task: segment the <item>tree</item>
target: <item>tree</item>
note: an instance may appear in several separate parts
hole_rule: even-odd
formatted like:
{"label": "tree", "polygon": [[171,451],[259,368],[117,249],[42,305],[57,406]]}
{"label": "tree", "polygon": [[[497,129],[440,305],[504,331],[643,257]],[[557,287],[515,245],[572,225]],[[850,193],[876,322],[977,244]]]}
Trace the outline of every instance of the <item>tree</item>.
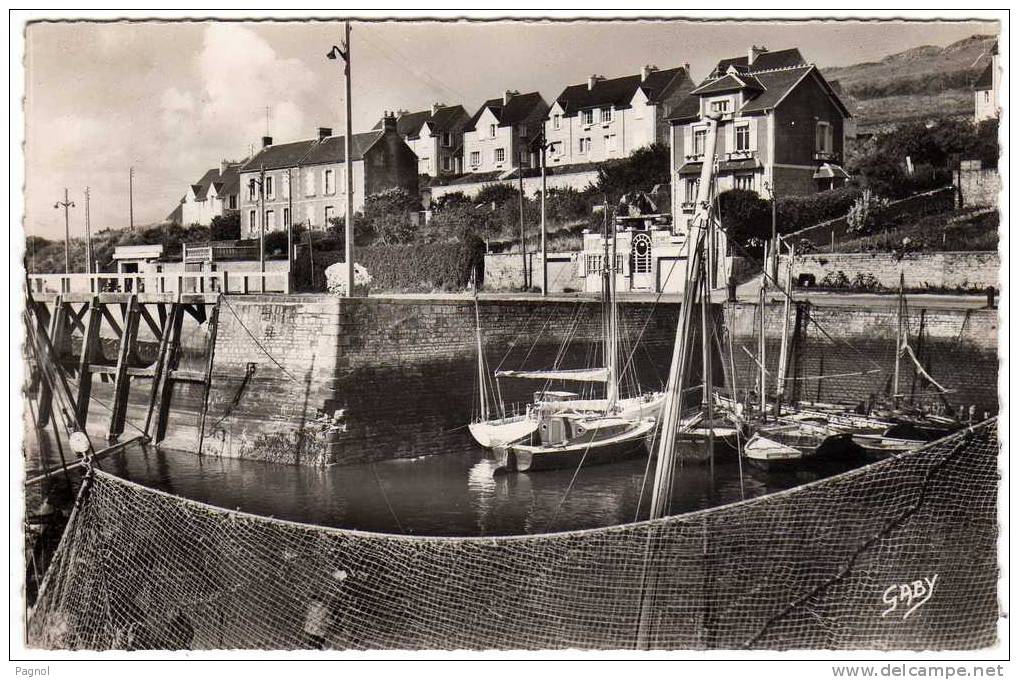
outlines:
{"label": "tree", "polygon": [[[390,189],[367,197],[363,210],[359,215],[365,235],[374,243],[389,245],[404,243],[412,240],[417,230],[416,221],[422,208],[420,198],[403,189]],[[355,229],[359,223],[355,221]]]}
{"label": "tree", "polygon": [[627,158],[607,161],[599,168],[595,190],[598,194],[609,197],[610,202],[614,202],[624,194],[634,191],[650,192],[656,185],[667,184],[671,181],[670,174],[670,156],[669,147],[656,143],[637,150]]}
{"label": "tree", "polygon": [[239,212],[232,212],[225,215],[218,215],[213,217],[209,229],[209,238],[214,241],[225,240],[236,240],[241,238],[241,218]]}
{"label": "tree", "polygon": [[731,189],[718,194],[715,200],[715,206],[723,228],[734,246],[734,254],[742,254],[741,251],[750,251],[759,250],[771,235],[771,214],[770,203],[759,196],[756,192],[742,189]]}

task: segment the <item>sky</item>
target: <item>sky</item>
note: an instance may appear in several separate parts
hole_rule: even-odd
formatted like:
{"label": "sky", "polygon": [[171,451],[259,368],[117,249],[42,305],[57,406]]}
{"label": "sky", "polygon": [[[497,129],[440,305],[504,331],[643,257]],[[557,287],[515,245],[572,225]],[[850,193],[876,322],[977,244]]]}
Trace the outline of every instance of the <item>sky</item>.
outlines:
{"label": "sky", "polygon": [[[63,211],[53,207],[69,189],[72,236],[84,232],[84,187],[89,186],[92,229],[127,227],[129,210],[129,168],[134,167],[134,224],[161,222],[174,208],[190,184],[222,160],[241,160],[257,147],[266,131],[278,142],[313,137],[319,125],[343,131],[342,62],[326,60],[326,52],[341,39],[342,23],[324,22],[212,22],[30,23],[25,42],[25,232],[52,238],[63,238]],[[884,56],[924,44],[945,45],[977,33],[996,33],[998,25],[988,22],[739,22],[670,20],[615,22],[355,22],[351,28],[353,131],[369,130],[386,110],[421,110],[434,103],[461,104],[471,113],[484,101],[507,90],[538,91],[551,103],[565,86],[585,81],[591,73],[612,77],[634,74],[646,63],[666,68],[689,63],[696,82],[720,59],[744,54],[753,43],[775,49],[798,47],[806,58],[822,68],[878,60]]]}

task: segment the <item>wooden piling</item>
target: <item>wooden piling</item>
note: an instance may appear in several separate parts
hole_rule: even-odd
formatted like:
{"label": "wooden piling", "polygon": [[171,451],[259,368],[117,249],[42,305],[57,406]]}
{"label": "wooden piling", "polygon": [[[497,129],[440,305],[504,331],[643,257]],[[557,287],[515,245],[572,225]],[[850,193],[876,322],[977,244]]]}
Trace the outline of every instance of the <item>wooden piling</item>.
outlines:
{"label": "wooden piling", "polygon": [[140,315],[138,308],[137,295],[132,294],[124,312],[124,329],[120,339],[120,344],[114,379],[114,396],[107,435],[108,441],[114,441],[123,432],[125,423],[129,388],[131,378],[128,374],[128,366],[129,360],[133,353]]}
{"label": "wooden piling", "polygon": [[[50,318],[49,331],[45,330],[40,322],[40,331],[50,339],[51,346],[55,351],[53,356],[48,358],[59,364],[59,352],[62,345],[62,332],[66,325],[64,321],[66,310],[62,296],[57,296],[54,303],[54,308]],[[48,423],[52,413],[53,387],[49,382],[44,382],[41,388],[39,403],[39,427],[45,427]],[[41,361],[46,359],[42,357],[36,358]]]}
{"label": "wooden piling", "polygon": [[78,374],[77,397],[75,403],[75,413],[77,422],[83,425],[87,422],[92,383],[92,364],[99,354],[100,348],[100,330],[102,322],[102,307],[98,296],[93,296],[92,300],[87,304],[88,308],[86,321],[82,341],[82,346],[78,364]]}
{"label": "wooden piling", "polygon": [[168,337],[164,360],[158,385],[154,440],[157,444],[165,438],[174,383],[171,377],[179,362],[180,339],[185,307],[182,303],[178,302],[174,305],[170,316]]}
{"label": "wooden piling", "polygon": [[211,385],[218,325],[219,303],[217,302],[211,313],[209,321],[209,339],[203,387],[203,396],[200,419],[198,446],[197,449],[198,455],[202,454]]}

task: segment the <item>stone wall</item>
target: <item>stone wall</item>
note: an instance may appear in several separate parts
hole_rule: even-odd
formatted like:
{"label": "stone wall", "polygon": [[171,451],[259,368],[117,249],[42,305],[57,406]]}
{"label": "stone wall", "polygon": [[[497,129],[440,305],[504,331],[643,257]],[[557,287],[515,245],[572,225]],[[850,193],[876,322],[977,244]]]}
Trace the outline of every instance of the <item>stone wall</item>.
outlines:
{"label": "stone wall", "polygon": [[[596,183],[598,175],[597,170],[589,170],[581,172],[565,172],[566,168],[560,168],[560,173],[547,175],[546,180],[547,189],[556,189],[571,188],[581,191],[585,190],[588,186]],[[444,185],[434,185],[427,189],[433,201],[447,194],[459,192],[469,197],[475,196],[485,187],[492,184],[506,184],[516,188],[520,185],[518,179],[504,181],[466,182]],[[523,189],[525,196],[532,196],[540,192],[541,184],[541,177],[524,177],[523,182]]]}
{"label": "stone wall", "polygon": [[[888,253],[821,253],[794,257],[792,268],[794,283],[802,276],[812,276],[816,285],[820,285],[825,276],[842,271],[851,282],[859,275],[866,277],[872,276],[881,287],[890,290],[898,290],[901,271],[906,290],[953,290],[982,291],[988,286],[999,288],[1000,257],[997,252],[971,251],[965,252],[914,253],[898,256]],[[780,258],[780,280],[784,280],[785,272],[790,263],[787,255]]]}
{"label": "stone wall", "polygon": [[[799,349],[791,352],[789,392],[797,389],[800,399],[859,402],[882,397],[890,393],[895,361],[895,339],[898,327],[894,296],[886,302],[865,308],[801,304],[801,331]],[[993,414],[998,409],[998,319],[996,310],[924,309],[921,301],[908,302],[906,319],[910,344],[930,375],[943,387],[952,391],[945,396],[951,408],[975,406],[979,414],[988,411]],[[737,304],[727,312],[726,321],[734,330],[736,389],[742,394],[758,380],[756,366],[743,348],[757,355],[757,305]],[[765,317],[766,366],[772,376],[776,376],[781,345],[783,304],[768,304]],[[912,360],[904,357],[900,363],[900,394],[917,393],[917,399],[932,404],[941,401],[931,389],[921,390],[922,380],[916,377]],[[795,327],[795,311],[789,319],[790,337]],[[922,317],[925,339],[918,341]],[[773,377],[769,382],[769,391],[775,387]]]}
{"label": "stone wall", "polygon": [[[525,287],[523,256],[519,253],[485,254],[485,265],[484,286],[486,290],[501,291],[519,290]],[[583,278],[579,276],[577,259],[581,254],[577,252],[548,253],[548,284],[549,292],[558,293],[583,291],[585,283]],[[540,253],[527,253],[527,281],[530,287],[540,287],[542,274]]]}
{"label": "stone wall", "polygon": [[958,184],[963,205],[969,207],[998,207],[1001,189],[1000,177],[997,168],[981,169],[979,161],[963,161],[958,176]]}

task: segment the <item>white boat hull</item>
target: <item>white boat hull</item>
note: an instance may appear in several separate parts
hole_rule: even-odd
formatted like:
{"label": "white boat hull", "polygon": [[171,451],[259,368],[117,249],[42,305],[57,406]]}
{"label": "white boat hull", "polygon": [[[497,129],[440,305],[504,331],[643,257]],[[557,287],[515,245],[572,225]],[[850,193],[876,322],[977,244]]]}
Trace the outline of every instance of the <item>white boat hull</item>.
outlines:
{"label": "white boat hull", "polygon": [[539,423],[525,415],[520,415],[507,418],[474,423],[469,425],[469,430],[477,443],[483,447],[488,448],[510,444],[530,435],[538,428]]}

